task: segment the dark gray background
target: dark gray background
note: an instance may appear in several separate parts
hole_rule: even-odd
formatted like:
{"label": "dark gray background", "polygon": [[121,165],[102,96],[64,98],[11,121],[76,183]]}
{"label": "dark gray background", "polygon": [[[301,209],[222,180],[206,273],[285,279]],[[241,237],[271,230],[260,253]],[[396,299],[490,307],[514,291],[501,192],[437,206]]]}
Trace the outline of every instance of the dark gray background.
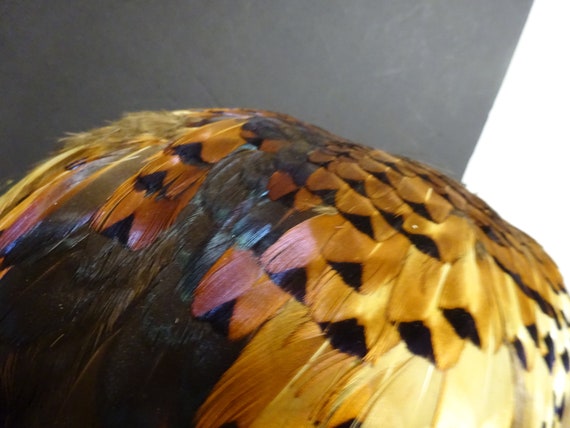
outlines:
{"label": "dark gray background", "polygon": [[30,1],[0,0],[0,178],[17,177],[54,148],[56,140],[70,130],[74,132],[101,125],[127,111],[219,106],[250,107],[282,111],[317,124],[350,139],[423,160],[459,178],[477,140],[505,72],[533,0],[383,0],[312,0],[261,1],[241,0],[169,0]]}

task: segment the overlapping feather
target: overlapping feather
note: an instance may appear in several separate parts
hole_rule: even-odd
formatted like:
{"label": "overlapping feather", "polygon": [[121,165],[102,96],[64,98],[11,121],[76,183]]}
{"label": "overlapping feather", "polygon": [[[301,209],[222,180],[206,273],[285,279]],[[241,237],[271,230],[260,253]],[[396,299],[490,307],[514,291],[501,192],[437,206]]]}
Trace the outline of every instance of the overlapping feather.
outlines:
{"label": "overlapping feather", "polygon": [[[137,422],[137,426],[312,426],[345,427],[566,426],[569,418],[564,408],[570,389],[569,299],[556,267],[536,242],[498,217],[487,205],[458,184],[422,164],[356,145],[315,127],[279,114],[231,109],[132,115],[105,128],[73,137],[62,152],[34,170],[0,200],[0,399],[0,421],[7,425],[38,425],[48,417],[58,426],[73,425],[85,414],[84,426],[110,426]],[[55,385],[51,395],[40,374]]]}

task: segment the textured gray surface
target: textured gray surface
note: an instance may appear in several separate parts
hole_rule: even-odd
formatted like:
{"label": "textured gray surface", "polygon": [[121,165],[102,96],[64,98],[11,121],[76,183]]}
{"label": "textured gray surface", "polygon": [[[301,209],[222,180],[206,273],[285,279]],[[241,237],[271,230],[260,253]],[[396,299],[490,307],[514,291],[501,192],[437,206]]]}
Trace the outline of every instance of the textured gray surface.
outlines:
{"label": "textured gray surface", "polygon": [[55,147],[55,140],[68,131],[78,131],[100,125],[126,111],[218,106],[254,107],[285,112],[319,125],[348,138],[426,161],[460,177],[479,135],[512,54],[532,1],[528,0],[471,0],[391,1],[293,0],[283,1],[211,0],[167,0],[82,1],[54,0],[43,2],[0,0],[0,146],[0,177],[16,177]]}

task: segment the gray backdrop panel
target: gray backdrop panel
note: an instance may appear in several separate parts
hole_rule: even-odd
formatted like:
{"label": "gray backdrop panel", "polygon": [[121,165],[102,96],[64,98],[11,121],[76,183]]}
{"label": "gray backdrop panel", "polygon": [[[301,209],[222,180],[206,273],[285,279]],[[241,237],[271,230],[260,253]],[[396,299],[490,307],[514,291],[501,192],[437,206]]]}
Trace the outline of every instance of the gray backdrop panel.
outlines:
{"label": "gray backdrop panel", "polygon": [[54,148],[56,139],[69,131],[79,131],[102,124],[126,111],[218,106],[242,106],[283,111],[319,125],[348,138],[423,160],[460,177],[476,142],[503,77],[531,5],[532,0],[481,0],[381,1],[303,0],[269,1],[230,0],[30,1],[0,0],[0,8],[0,178],[16,177]]}

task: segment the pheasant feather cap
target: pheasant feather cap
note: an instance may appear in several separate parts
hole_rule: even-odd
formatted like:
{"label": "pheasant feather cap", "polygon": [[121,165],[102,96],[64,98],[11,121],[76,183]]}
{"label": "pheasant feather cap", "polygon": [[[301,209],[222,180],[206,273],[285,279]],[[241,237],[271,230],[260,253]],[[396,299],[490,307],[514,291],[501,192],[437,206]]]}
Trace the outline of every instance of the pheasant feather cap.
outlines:
{"label": "pheasant feather cap", "polygon": [[555,264],[534,240],[500,218],[490,207],[455,181],[421,163],[362,146],[285,115],[241,108],[133,113],[100,129],[67,137],[61,150],[36,168],[0,198],[0,426],[163,427],[557,427],[570,425],[566,404],[570,393],[570,300]]}

